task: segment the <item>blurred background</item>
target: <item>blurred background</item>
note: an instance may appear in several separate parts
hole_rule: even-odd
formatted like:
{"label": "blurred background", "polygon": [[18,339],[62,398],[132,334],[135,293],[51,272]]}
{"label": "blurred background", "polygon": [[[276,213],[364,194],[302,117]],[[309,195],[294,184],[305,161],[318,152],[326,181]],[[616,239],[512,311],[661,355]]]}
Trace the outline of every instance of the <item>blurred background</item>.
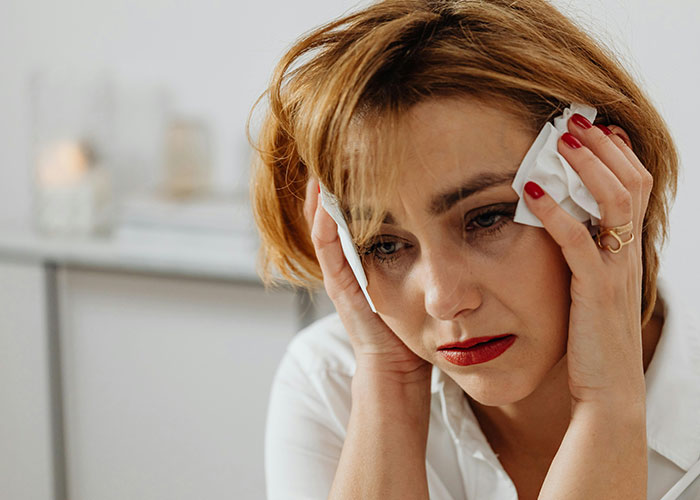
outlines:
{"label": "blurred background", "polygon": [[[144,0],[97,0],[91,1],[3,0],[0,4],[0,352],[0,499],[264,499],[263,440],[268,393],[274,372],[288,342],[302,326],[333,310],[326,297],[310,298],[287,287],[265,292],[254,271],[257,242],[248,204],[250,147],[245,136],[245,119],[284,50],[303,32],[369,2],[314,0],[251,2]],[[700,84],[700,4],[690,0],[574,0],[553,2],[618,52],[667,120],[681,153],[682,169],[677,200],[672,213],[671,237],[663,255],[662,272],[691,301],[700,299],[700,228],[695,215],[700,212],[700,155],[696,146],[700,106],[695,96]]]}

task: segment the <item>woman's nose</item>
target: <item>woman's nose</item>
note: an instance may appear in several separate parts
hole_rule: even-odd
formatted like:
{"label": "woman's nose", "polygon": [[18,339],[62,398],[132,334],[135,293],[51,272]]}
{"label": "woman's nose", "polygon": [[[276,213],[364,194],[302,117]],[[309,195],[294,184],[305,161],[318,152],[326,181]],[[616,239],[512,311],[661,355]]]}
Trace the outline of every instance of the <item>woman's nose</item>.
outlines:
{"label": "woman's nose", "polygon": [[481,293],[469,265],[458,259],[452,259],[437,255],[426,260],[423,276],[425,308],[427,313],[440,320],[453,320],[462,312],[475,309],[481,304]]}

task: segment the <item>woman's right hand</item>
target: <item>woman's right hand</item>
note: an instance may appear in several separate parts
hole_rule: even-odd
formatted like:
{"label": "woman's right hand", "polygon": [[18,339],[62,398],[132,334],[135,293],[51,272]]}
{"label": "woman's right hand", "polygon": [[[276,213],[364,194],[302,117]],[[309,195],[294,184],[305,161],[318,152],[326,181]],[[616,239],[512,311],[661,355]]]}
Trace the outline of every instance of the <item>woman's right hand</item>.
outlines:
{"label": "woman's right hand", "polygon": [[412,352],[386,324],[379,316],[372,311],[352,270],[343,253],[335,222],[322,206],[320,201],[318,180],[311,178],[307,184],[304,214],[311,229],[311,237],[323,276],[324,287],[350,337],[358,367],[404,383],[423,382],[430,379],[432,365]]}

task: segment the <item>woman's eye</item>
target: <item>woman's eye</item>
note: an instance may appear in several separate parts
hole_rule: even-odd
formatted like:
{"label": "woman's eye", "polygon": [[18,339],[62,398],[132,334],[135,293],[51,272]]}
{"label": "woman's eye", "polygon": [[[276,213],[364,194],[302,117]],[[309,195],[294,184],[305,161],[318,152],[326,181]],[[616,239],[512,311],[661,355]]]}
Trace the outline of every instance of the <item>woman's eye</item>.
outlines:
{"label": "woman's eye", "polygon": [[502,214],[495,213],[491,213],[483,214],[479,215],[473,219],[479,226],[484,227],[489,227],[493,225],[493,224],[498,221],[494,220]]}
{"label": "woman's eye", "polygon": [[385,255],[389,255],[394,253],[401,248],[401,243],[394,241],[384,241],[376,244],[375,250],[379,253]]}
{"label": "woman's eye", "polygon": [[515,206],[493,207],[469,218],[469,216],[465,217],[465,220],[468,221],[464,228],[467,233],[474,233],[477,235],[493,235],[503,229],[514,216]]}
{"label": "woman's eye", "polygon": [[368,247],[363,253],[363,255],[372,258],[381,263],[393,262],[397,257],[397,254],[406,248],[406,244],[404,242],[392,240],[382,240],[380,239]]}
{"label": "woman's eye", "polygon": [[[495,237],[497,233],[504,229],[513,218],[515,210],[515,204],[508,204],[504,206],[492,206],[475,215],[468,214],[464,216],[465,224],[463,229],[469,238]],[[376,239],[361,251],[363,258],[369,258],[378,263],[386,265],[398,265],[398,260],[408,258],[407,252],[413,247],[410,243],[385,236]]]}
{"label": "woman's eye", "polygon": [[397,244],[392,241],[384,241],[380,243],[374,248],[377,252],[381,253],[386,254],[394,253],[396,250],[396,245]]}

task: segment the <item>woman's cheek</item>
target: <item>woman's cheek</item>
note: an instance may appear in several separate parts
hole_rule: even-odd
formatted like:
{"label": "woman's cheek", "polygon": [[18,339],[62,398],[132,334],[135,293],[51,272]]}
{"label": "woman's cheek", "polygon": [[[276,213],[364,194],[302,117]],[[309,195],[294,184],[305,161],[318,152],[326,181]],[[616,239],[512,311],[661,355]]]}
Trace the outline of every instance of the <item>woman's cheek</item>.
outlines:
{"label": "woman's cheek", "polygon": [[428,350],[424,344],[426,340],[423,326],[424,324],[420,318],[407,315],[396,316],[379,313],[380,317],[405,345],[416,355],[429,362],[433,363],[434,359],[429,356]]}
{"label": "woman's cheek", "polygon": [[368,282],[367,289],[373,301],[379,312],[390,312],[404,304],[407,299],[405,291],[408,287],[410,266],[402,264],[393,264],[387,265],[376,262],[373,262],[368,259],[363,263]]}
{"label": "woman's cheek", "polygon": [[416,354],[424,359],[428,360],[421,351],[421,341],[425,327],[425,310],[419,291],[410,289],[409,281],[406,277],[393,279],[384,275],[374,274],[374,281],[368,272],[368,289],[380,317],[395,334]]}
{"label": "woman's cheek", "polygon": [[368,284],[367,289],[375,305],[380,316],[389,325],[406,316],[405,312],[409,309],[413,311],[416,309],[416,298],[411,296],[416,293],[410,290],[410,282],[405,274],[372,272],[367,272]]}

